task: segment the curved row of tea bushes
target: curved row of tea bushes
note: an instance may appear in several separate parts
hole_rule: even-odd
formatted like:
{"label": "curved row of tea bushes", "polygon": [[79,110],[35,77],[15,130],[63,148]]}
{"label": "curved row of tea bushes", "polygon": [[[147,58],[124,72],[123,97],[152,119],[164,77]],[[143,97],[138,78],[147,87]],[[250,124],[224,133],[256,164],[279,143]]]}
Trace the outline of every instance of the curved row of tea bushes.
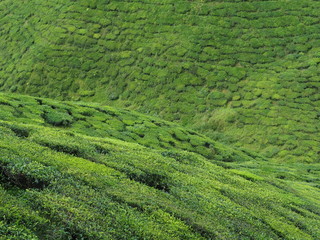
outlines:
{"label": "curved row of tea bushes", "polygon": [[[155,147],[124,141],[105,135],[93,126],[87,126],[87,133],[76,124],[77,120],[70,121],[70,113],[75,114],[81,109],[88,121],[102,121],[108,116],[110,121],[119,117],[134,116],[138,119],[144,119],[146,126],[155,119],[132,112],[94,105],[68,102],[68,103],[39,98],[1,94],[0,109],[0,239],[49,239],[148,239],[152,240],[181,239],[298,239],[315,240],[319,235],[320,207],[319,184],[320,164],[275,164],[264,160],[249,150],[233,150],[235,154],[230,154],[231,148],[215,143],[221,151],[207,159],[199,154],[181,150],[180,146],[168,148],[161,146]],[[162,126],[157,126],[159,132],[167,132],[170,125],[172,131],[185,128],[156,119]],[[100,130],[117,129],[117,125],[111,125]],[[97,109],[107,111],[102,116]],[[42,115],[47,110],[47,116]],[[119,132],[119,138],[123,133]]]}

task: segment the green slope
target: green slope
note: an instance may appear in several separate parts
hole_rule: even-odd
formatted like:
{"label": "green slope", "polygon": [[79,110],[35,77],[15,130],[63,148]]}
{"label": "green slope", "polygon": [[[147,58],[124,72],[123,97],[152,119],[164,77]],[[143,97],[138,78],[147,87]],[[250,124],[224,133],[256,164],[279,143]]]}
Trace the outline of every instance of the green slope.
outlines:
{"label": "green slope", "polygon": [[319,92],[320,82],[319,78],[320,48],[319,34],[320,2],[315,0],[243,1],[178,1],[172,0],[160,1],[140,0],[120,1],[84,0],[68,1],[54,0],[50,1],[36,0],[23,1],[3,0],[0,4],[0,89],[9,91],[67,100],[90,100],[138,110],[142,112],[154,114],[171,121],[178,121],[214,138],[256,150],[267,156],[288,162],[318,162],[320,138],[319,132],[320,97]]}
{"label": "green slope", "polygon": [[[320,234],[319,228],[320,218],[320,164],[281,164],[273,163],[248,150],[233,149],[175,124],[137,113],[93,104],[66,102],[59,102],[47,99],[15,95],[0,94],[0,239],[169,239],[316,239]],[[186,148],[186,144],[195,142],[205,144]],[[149,138],[154,140],[138,142],[137,138]],[[166,144],[167,137],[176,145]]]}

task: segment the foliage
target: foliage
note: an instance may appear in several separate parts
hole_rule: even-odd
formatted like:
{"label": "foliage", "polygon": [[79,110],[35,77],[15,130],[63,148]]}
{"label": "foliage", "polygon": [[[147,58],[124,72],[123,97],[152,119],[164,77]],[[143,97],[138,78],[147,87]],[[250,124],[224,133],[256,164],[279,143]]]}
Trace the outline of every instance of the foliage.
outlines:
{"label": "foliage", "polygon": [[[0,105],[0,109],[3,114],[0,120],[0,231],[2,239],[187,239],[317,239],[320,233],[318,226],[320,219],[319,185],[319,164],[288,164],[272,162],[249,150],[233,148],[207,138],[195,132],[159,119],[134,112],[93,104],[67,102],[59,102],[47,99],[8,94],[0,94],[8,104]],[[63,128],[46,123],[42,113],[48,110],[48,106],[53,106],[55,111],[70,113],[74,120],[73,124]],[[139,140],[140,135],[151,140],[138,144],[134,137]],[[155,142],[152,135],[159,132],[159,139]],[[21,113],[18,117],[12,115],[18,109]],[[211,154],[208,158],[204,156],[210,148]]]}
{"label": "foliage", "polygon": [[68,126],[72,124],[72,115],[71,117],[68,113],[60,112],[53,110],[48,110],[50,111],[45,111],[42,115],[46,123],[48,123],[54,126]]}
{"label": "foliage", "polygon": [[94,0],[52,1],[34,0],[23,1],[2,0],[0,6],[0,239],[49,239],[153,239],[290,239],[317,240],[320,235],[320,164],[320,96],[319,91],[320,59],[319,24],[320,2],[315,0],[269,1],[248,1],[232,0],[206,1]]}
{"label": "foliage", "polygon": [[[319,79],[319,42],[317,38],[320,2],[314,0],[272,1],[179,1],[169,0],[159,3],[147,0],[135,1],[58,1],[31,0],[21,5],[18,1],[6,0],[1,2],[0,57],[1,62],[0,87],[2,91],[16,92],[57,99],[94,101],[119,107],[128,107],[191,127],[211,137],[264,153],[269,156],[268,149],[275,147],[280,149],[273,153],[273,157],[286,162],[317,162],[320,154],[315,153],[315,145],[319,145],[319,120],[317,116],[320,111]],[[49,124],[68,126],[74,121],[65,111],[51,111],[47,112]],[[219,128],[222,119],[210,118],[219,108],[237,112],[236,121]],[[303,150],[286,143],[281,138],[296,138],[294,145],[300,145]],[[155,139],[147,139],[150,145],[155,143]],[[4,101],[0,100],[0,104],[5,105]]]}

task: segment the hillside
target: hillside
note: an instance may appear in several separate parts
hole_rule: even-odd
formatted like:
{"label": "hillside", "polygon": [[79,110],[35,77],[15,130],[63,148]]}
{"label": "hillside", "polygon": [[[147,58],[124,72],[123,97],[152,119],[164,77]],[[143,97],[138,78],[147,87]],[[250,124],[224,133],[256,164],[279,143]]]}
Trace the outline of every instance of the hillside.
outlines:
{"label": "hillside", "polygon": [[140,0],[117,1],[99,0],[52,1],[34,0],[23,1],[3,0],[0,4],[0,90],[58,99],[94,101],[114,106],[123,107],[158,116],[171,121],[175,121],[204,133],[213,138],[241,147],[258,151],[265,156],[275,158],[283,162],[319,162],[320,121],[320,54],[320,2],[315,0],[243,1],[182,1],[168,0],[162,1]]}
{"label": "hillside", "polygon": [[0,93],[0,239],[28,240],[47,239],[195,239],[316,239],[320,234],[319,224],[320,220],[320,164],[278,164],[264,158],[248,150],[231,148],[178,125],[138,113],[95,104],[76,102],[60,102],[48,99]]}

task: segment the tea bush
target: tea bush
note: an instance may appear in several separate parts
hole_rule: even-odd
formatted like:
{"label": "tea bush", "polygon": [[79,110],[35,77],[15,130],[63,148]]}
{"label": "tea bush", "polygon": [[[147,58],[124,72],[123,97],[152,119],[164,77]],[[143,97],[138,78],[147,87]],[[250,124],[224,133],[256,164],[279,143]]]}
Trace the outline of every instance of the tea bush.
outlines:
{"label": "tea bush", "polygon": [[45,111],[42,116],[44,118],[45,122],[50,124],[54,126],[60,126],[67,127],[71,125],[72,123],[73,118],[69,114],[65,112],[61,112],[56,110],[48,110],[50,111]]}
{"label": "tea bush", "polygon": [[[320,233],[317,227],[320,213],[318,198],[319,174],[319,164],[288,164],[275,162],[247,149],[234,148],[210,139],[196,132],[172,123],[131,111],[117,109],[110,107],[78,102],[61,102],[12,94],[0,94],[9,105],[0,105],[0,109],[4,117],[0,119],[0,233],[8,239],[172,239],[230,239],[241,238],[264,239],[317,239]],[[47,109],[66,113],[73,117],[73,124],[64,128],[47,123],[42,116]],[[11,115],[18,108],[21,113],[18,117]]]}

